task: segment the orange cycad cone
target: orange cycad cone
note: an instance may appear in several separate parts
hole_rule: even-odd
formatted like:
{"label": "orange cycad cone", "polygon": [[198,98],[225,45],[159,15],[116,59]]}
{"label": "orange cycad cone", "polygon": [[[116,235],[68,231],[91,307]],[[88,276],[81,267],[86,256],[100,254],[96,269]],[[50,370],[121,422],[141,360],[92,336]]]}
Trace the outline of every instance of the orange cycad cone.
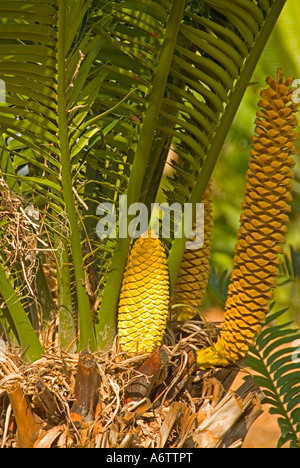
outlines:
{"label": "orange cycad cone", "polygon": [[[212,215],[212,185],[210,180],[202,201],[204,205],[204,241],[202,247],[196,250],[186,249],[183,256],[172,298],[173,310],[173,318],[182,321],[193,318],[197,313],[197,311],[202,303],[205,292],[206,292],[210,269],[211,237]],[[201,225],[196,228],[202,229]],[[200,237],[200,232],[196,235]],[[193,228],[195,231],[195,224]]]}
{"label": "orange cycad cone", "polygon": [[293,173],[291,169],[295,164],[292,156],[295,152],[294,142],[297,120],[294,114],[298,108],[292,101],[292,77],[283,82],[282,70],[279,70],[277,83],[272,77],[267,80],[269,88],[262,91],[257,115],[255,132],[247,176],[241,220],[231,282],[227,299],[223,326],[216,344],[197,353],[197,363],[202,368],[227,365],[245,357],[250,346],[254,344],[256,336],[260,331],[269,307],[269,302],[273,295],[273,289],[276,285],[275,278],[279,274],[278,266],[280,262],[278,255],[282,250],[281,244],[285,241],[284,236],[287,230],[288,214],[290,207]]}
{"label": "orange cycad cone", "polygon": [[153,352],[162,342],[168,317],[169,303],[169,278],[166,255],[161,242],[158,238],[151,237],[151,232],[148,237],[141,236],[135,243],[130,254],[125,272],[120,296],[118,318],[118,327],[119,343],[122,351],[127,352],[133,355]]}

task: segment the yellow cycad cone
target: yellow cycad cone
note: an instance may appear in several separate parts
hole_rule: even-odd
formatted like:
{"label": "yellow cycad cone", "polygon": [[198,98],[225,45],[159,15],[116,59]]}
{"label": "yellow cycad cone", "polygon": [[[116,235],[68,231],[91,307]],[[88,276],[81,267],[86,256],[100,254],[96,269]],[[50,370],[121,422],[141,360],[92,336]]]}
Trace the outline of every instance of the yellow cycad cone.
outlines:
{"label": "yellow cycad cone", "polygon": [[284,235],[287,230],[286,226],[290,209],[291,193],[294,161],[291,156],[295,154],[294,139],[297,120],[294,114],[297,110],[297,105],[292,102],[292,77],[283,82],[282,73],[279,69],[277,82],[269,77],[267,81],[269,88],[261,92],[260,109],[257,114],[255,134],[251,151],[240,226],[231,282],[227,299],[223,326],[216,344],[197,353],[197,363],[202,368],[228,365],[246,356],[249,348],[253,344],[265,320],[265,315],[269,308],[269,302],[273,295],[273,289],[276,285],[275,277],[279,274],[278,266],[280,262],[278,254],[282,252],[281,244],[285,242]]}
{"label": "yellow cycad cone", "polygon": [[[202,303],[207,287],[210,270],[211,237],[212,215],[212,185],[210,180],[202,201],[204,205],[204,242],[202,247],[196,250],[186,249],[183,256],[172,298],[172,303],[174,307],[173,317],[180,321],[188,320],[192,318],[197,314],[197,310]],[[176,304],[182,304],[184,305],[176,308]],[[192,229],[195,230],[195,224]]]}
{"label": "yellow cycad cone", "polygon": [[157,238],[150,237],[150,232],[148,237],[141,236],[135,243],[130,254],[125,272],[120,296],[118,318],[118,325],[119,343],[122,351],[134,355],[153,352],[162,342],[168,317],[169,303],[169,278],[166,255],[163,247],[161,241]]}

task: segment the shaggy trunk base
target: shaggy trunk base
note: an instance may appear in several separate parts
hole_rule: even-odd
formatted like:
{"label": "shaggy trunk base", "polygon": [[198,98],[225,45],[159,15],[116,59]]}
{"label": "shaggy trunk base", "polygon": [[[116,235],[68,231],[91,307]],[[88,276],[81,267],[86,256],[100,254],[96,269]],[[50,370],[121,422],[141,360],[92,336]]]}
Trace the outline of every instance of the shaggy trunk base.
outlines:
{"label": "shaggy trunk base", "polygon": [[195,319],[184,324],[172,323],[168,328],[164,344],[159,351],[150,356],[129,357],[118,352],[117,346],[108,352],[93,355],[85,351],[79,355],[63,354],[49,354],[29,366],[24,366],[13,356],[8,356],[6,362],[0,364],[0,446],[5,447],[25,447],[48,448],[52,447],[129,448],[186,448],[241,447],[252,423],[262,412],[261,402],[263,395],[250,377],[237,391],[230,390],[233,381],[243,364],[213,371],[197,371],[194,362],[194,352],[217,338],[215,328],[203,329],[203,324]]}

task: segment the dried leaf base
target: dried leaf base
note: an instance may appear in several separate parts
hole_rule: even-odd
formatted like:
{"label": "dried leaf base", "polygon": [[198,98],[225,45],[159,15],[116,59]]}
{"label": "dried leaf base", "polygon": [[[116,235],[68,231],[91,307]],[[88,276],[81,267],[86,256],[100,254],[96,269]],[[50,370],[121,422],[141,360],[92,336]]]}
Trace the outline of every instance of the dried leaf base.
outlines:
{"label": "dried leaf base", "polygon": [[[250,377],[236,392],[230,390],[233,380],[240,370],[239,366],[209,371],[197,371],[193,357],[195,351],[216,340],[216,330],[195,319],[184,324],[172,323],[168,328],[163,347],[150,356],[127,357],[117,351],[117,345],[109,352],[91,355],[85,352],[81,355],[61,354],[49,354],[33,364],[25,367],[11,354],[5,362],[0,364],[0,447],[15,447],[27,444],[35,448],[76,447],[103,448],[187,448],[240,447],[252,423],[261,413],[262,394]],[[28,406],[27,411],[19,413],[10,395],[12,388],[17,389]],[[25,427],[29,428],[26,441],[22,437]]]}

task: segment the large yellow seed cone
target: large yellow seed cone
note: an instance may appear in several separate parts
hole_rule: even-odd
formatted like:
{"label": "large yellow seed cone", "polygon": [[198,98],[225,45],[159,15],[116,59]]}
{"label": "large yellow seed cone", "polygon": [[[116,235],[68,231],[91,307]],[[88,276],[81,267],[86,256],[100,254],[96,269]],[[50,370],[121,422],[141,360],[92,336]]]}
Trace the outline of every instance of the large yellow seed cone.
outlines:
{"label": "large yellow seed cone", "polygon": [[[186,249],[183,256],[172,298],[172,303],[174,307],[173,318],[182,321],[191,319],[197,314],[197,310],[201,305],[206,292],[210,269],[211,237],[212,215],[212,185],[210,180],[202,201],[204,205],[204,241],[203,245],[200,249],[192,250]],[[175,306],[182,304],[179,308]],[[200,237],[200,232],[196,234]],[[196,228],[194,224],[193,231]],[[200,230],[203,227],[199,226]]]}
{"label": "large yellow seed cone", "polygon": [[145,237],[141,236],[135,243],[130,254],[125,272],[120,296],[118,318],[118,325],[119,343],[122,351],[127,352],[133,355],[153,352],[162,342],[168,317],[169,303],[169,279],[166,255],[161,242],[158,238],[152,238],[149,233],[149,237]]}
{"label": "large yellow seed cone", "polygon": [[273,289],[276,285],[275,277],[279,274],[278,266],[280,262],[278,254],[282,252],[281,244],[285,241],[284,236],[287,230],[286,226],[290,209],[291,193],[294,161],[291,156],[295,154],[294,139],[297,120],[294,114],[297,110],[297,105],[292,102],[291,78],[283,82],[282,72],[279,70],[277,83],[272,77],[267,80],[269,88],[261,92],[260,109],[257,114],[255,134],[253,138],[253,148],[251,152],[244,196],[243,211],[234,261],[234,266],[225,311],[224,322],[216,345],[197,352],[197,363],[203,368],[228,365],[246,356],[249,348],[253,344],[265,320],[265,315],[269,308],[269,302],[273,295]]}

